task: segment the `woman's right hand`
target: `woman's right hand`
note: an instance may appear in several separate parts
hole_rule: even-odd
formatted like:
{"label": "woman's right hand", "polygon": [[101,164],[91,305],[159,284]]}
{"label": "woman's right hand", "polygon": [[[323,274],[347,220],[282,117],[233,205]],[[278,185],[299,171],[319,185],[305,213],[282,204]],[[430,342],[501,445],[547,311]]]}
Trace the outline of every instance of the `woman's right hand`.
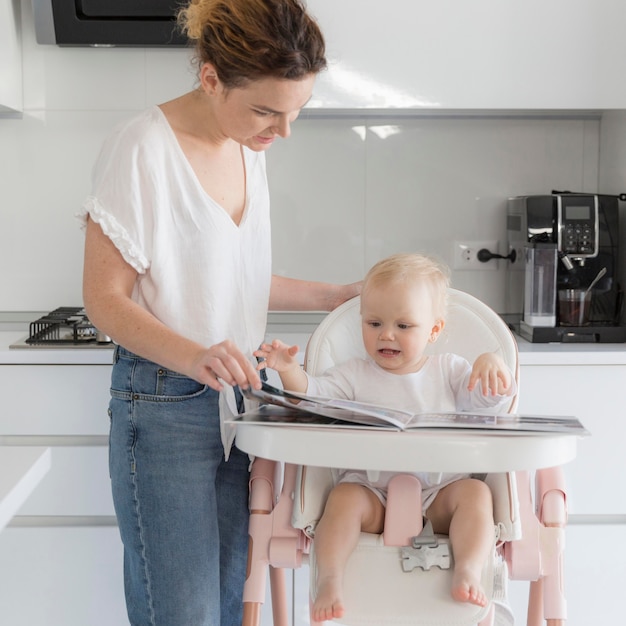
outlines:
{"label": "woman's right hand", "polygon": [[222,383],[243,388],[251,387],[255,389],[261,389],[261,381],[255,366],[250,361],[231,340],[226,340],[207,349],[202,349],[192,361],[190,370],[187,375],[217,391],[221,391],[223,387]]}

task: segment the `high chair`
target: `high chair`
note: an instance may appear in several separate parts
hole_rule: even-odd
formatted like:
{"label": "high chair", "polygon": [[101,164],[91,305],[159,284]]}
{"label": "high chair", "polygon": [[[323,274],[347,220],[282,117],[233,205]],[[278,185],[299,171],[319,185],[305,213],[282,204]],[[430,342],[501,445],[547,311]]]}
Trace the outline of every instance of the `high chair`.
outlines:
{"label": "high chair", "polygon": [[[450,596],[451,556],[447,538],[423,530],[419,480],[402,473],[390,483],[383,534],[375,536],[364,533],[347,566],[344,581],[345,616],[332,623],[379,626],[509,626],[514,619],[506,603],[507,568],[510,578],[531,581],[527,626],[561,626],[566,618],[562,571],[563,545],[566,516],[564,479],[559,466],[575,456],[575,437],[551,435],[482,435],[458,431],[442,433],[377,432],[354,429],[267,427],[237,428],[237,446],[257,456],[251,470],[248,574],[244,591],[244,626],[258,626],[265,595],[265,576],[269,565],[274,626],[288,626],[283,568],[296,568],[307,561],[310,565],[311,597],[315,595],[315,554],[313,536],[332,482],[330,467],[351,467],[370,470],[477,471],[492,489],[494,504],[494,552],[483,571],[482,584],[491,600],[486,608],[454,601]],[[492,309],[468,294],[450,288],[445,328],[429,352],[455,352],[471,362],[482,352],[498,352],[519,380],[517,345],[508,327]],[[317,376],[334,364],[365,354],[361,337],[360,302],[357,296],[329,314],[311,336],[305,355],[305,369]],[[533,506],[530,472],[536,469],[535,502]],[[378,460],[380,447],[389,446],[391,453]],[[512,399],[508,411],[515,412],[518,399]]]}

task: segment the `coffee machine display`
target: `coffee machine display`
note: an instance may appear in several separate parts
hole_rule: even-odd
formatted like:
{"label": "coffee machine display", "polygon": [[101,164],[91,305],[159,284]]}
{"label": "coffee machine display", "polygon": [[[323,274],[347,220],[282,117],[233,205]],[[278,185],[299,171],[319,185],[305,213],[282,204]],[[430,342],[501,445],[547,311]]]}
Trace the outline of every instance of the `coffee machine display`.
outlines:
{"label": "coffee machine display", "polygon": [[532,342],[626,342],[626,326],[620,325],[624,294],[622,289],[619,268],[619,197],[610,195],[553,192],[553,195],[533,195],[509,198],[507,210],[507,232],[510,250],[521,252],[522,260],[509,264],[508,299],[509,311],[520,313],[519,335]]}

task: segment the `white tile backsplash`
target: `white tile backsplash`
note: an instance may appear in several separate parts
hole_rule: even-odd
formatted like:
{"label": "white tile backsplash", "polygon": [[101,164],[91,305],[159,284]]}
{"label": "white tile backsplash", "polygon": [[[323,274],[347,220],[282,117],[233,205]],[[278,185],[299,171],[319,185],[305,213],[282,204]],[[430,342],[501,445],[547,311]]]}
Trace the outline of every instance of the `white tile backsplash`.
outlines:
{"label": "white tile backsplash", "polygon": [[[274,268],[277,273],[310,279],[344,282],[359,280],[372,263],[393,251],[418,250],[434,254],[451,264],[453,240],[495,239],[505,248],[505,201],[509,195],[550,192],[554,188],[590,191],[598,190],[602,122],[599,117],[407,116],[388,117],[366,116],[313,117],[305,111],[294,125],[291,138],[277,142],[267,154],[272,202]],[[82,236],[74,217],[90,187],[91,168],[103,138],[119,120],[155,103],[174,97],[194,86],[196,73],[187,49],[116,49],[62,48],[35,44],[30,0],[23,0],[23,48],[25,112],[22,120],[0,119],[0,311],[45,310],[81,301]],[[452,272],[453,286],[470,291],[504,312],[505,261],[498,261],[498,271]],[[626,118],[612,119],[612,128],[626,127]]]}
{"label": "white tile backsplash", "polygon": [[145,49],[145,97],[146,105],[168,101],[194,88],[197,84],[197,67],[192,61],[191,51],[183,48],[172,49],[156,48]]}
{"label": "white tile backsplash", "polygon": [[291,137],[277,142],[266,155],[271,197],[273,232],[273,266],[276,273],[310,279],[349,282],[360,279],[363,273],[366,241],[365,221],[366,191],[366,143],[353,129],[354,121],[350,119],[332,120],[306,120],[305,114],[293,125]]}
{"label": "white tile backsplash", "polygon": [[[582,190],[587,181],[597,181],[598,171],[597,149],[590,160],[585,153],[586,143],[596,147],[600,120],[539,118],[471,118],[401,117],[385,119],[351,118],[309,120],[304,117],[295,124],[290,139],[274,147],[267,155],[273,206],[275,270],[283,273],[325,280],[349,281],[358,279],[375,261],[394,252],[415,250],[435,254],[451,266],[454,240],[498,240],[503,251],[506,246],[505,217],[507,196],[528,193],[549,193],[553,188]],[[452,273],[453,286],[467,290],[504,313],[505,261],[491,261],[498,264],[498,272],[457,271]]]}

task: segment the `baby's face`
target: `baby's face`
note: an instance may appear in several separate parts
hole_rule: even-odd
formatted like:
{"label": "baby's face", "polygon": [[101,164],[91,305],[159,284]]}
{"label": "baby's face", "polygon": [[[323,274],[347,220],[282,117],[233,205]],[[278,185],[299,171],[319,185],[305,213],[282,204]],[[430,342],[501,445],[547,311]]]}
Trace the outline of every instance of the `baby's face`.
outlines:
{"label": "baby's face", "polygon": [[361,296],[362,334],[366,352],[381,368],[396,374],[404,374],[418,371],[425,361],[424,350],[430,342],[435,340],[444,324],[435,318],[430,290],[425,283],[410,285],[398,283],[368,287]]}

